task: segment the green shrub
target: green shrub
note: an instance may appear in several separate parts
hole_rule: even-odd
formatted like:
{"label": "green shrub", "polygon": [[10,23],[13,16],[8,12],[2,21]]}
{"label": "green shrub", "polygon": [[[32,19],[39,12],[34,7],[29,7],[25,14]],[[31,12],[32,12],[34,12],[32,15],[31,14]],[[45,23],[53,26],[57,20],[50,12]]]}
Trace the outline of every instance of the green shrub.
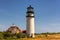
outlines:
{"label": "green shrub", "polygon": [[0,32],[0,39],[12,39],[10,38],[14,39],[19,38],[24,38],[28,36],[24,33],[21,33],[13,34],[9,32]]}
{"label": "green shrub", "polygon": [[16,33],[17,38],[22,38],[26,37],[26,34],[22,33],[18,33],[17,35]]}
{"label": "green shrub", "polygon": [[3,36],[5,39],[9,38],[13,38],[14,35],[9,32],[5,32],[4,31]]}
{"label": "green shrub", "polygon": [[0,33],[0,39],[4,38],[3,37],[3,33],[1,31]]}

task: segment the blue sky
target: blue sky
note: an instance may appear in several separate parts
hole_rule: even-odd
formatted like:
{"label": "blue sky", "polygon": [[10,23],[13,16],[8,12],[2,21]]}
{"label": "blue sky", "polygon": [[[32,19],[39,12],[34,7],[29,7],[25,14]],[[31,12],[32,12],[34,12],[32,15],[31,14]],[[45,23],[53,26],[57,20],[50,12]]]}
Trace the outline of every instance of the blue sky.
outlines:
{"label": "blue sky", "polygon": [[26,9],[29,5],[33,5],[31,6],[34,7],[35,17],[35,31],[36,33],[49,32],[60,32],[60,0],[0,0],[0,31],[3,31],[8,29],[12,24],[13,23],[19,27],[20,29],[24,29],[25,31],[26,27],[26,13],[27,9]]}

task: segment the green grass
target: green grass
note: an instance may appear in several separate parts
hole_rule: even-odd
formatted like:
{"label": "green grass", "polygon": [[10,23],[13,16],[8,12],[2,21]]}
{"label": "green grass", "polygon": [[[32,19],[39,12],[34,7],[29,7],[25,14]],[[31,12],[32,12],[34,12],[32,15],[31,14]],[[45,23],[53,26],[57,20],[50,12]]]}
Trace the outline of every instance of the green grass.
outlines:
{"label": "green grass", "polygon": [[8,38],[9,39],[0,39],[1,40],[34,40],[36,38],[21,38],[17,39],[16,37],[16,39],[12,39]]}
{"label": "green grass", "polygon": [[[1,38],[0,40],[60,40],[60,34],[51,34],[47,33],[49,34],[35,34],[35,38],[26,38],[28,37],[22,38],[14,38],[16,37],[12,38],[5,38],[7,39]],[[2,36],[1,35],[1,37],[2,37]]]}

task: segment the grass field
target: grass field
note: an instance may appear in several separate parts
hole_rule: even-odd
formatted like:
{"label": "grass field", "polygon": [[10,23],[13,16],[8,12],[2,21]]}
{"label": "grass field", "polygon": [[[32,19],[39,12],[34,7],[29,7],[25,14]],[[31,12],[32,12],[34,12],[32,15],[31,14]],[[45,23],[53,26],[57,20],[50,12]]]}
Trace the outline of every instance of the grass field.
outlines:
{"label": "grass field", "polygon": [[1,40],[60,40],[60,38],[21,38],[19,39],[0,39]]}
{"label": "grass field", "polygon": [[1,40],[60,40],[60,34],[46,34],[48,35],[44,34],[39,34],[41,35],[35,35],[35,38],[25,38],[13,39],[10,38],[6,39],[0,39]]}

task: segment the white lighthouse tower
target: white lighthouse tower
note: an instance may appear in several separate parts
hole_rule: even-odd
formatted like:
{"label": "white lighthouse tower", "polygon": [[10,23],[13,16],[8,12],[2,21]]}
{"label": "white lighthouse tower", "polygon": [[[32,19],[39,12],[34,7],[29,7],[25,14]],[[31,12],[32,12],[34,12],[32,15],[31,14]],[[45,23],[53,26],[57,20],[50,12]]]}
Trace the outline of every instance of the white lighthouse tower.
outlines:
{"label": "white lighthouse tower", "polygon": [[34,37],[34,14],[33,7],[31,7],[31,5],[28,7],[27,8],[26,19],[26,32],[29,37]]}

